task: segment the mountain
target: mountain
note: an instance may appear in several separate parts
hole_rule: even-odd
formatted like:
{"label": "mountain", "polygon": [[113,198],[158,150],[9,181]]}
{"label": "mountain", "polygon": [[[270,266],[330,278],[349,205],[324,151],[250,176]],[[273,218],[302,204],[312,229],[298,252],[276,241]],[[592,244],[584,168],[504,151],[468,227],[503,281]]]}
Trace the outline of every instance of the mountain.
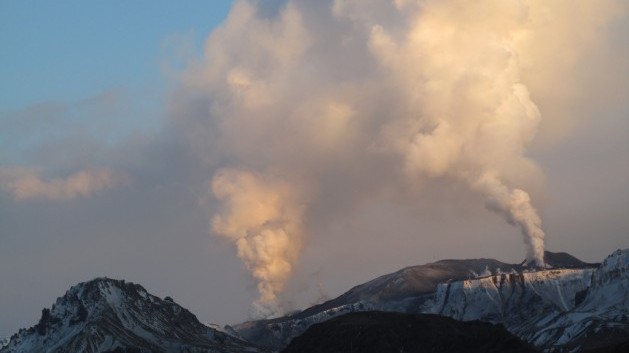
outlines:
{"label": "mountain", "polygon": [[375,310],[416,314],[421,313],[437,314],[464,321],[479,320],[503,325],[512,333],[542,349],[583,351],[605,345],[621,344],[629,335],[629,301],[627,297],[629,290],[629,250],[618,250],[609,256],[601,265],[585,263],[566,253],[546,253],[546,262],[552,267],[541,269],[528,268],[524,264],[512,265],[489,259],[467,260],[445,260],[419,266],[409,267],[357,286],[339,297],[292,315],[280,318],[243,323],[234,327],[246,340],[279,350],[313,325],[347,313]]}
{"label": "mountain", "polygon": [[539,271],[493,275],[476,279],[439,284],[433,299],[425,302],[416,309],[420,312],[428,312],[446,316],[459,320],[479,320],[504,324],[509,331],[540,348],[549,348],[567,351],[582,351],[612,345],[629,340],[629,249],[616,251],[607,257],[598,268],[547,269]]}
{"label": "mountain", "polygon": [[124,281],[105,278],[100,278],[71,287],[50,309],[43,309],[41,318],[36,325],[28,329],[23,329],[11,337],[9,343],[0,349],[0,353],[36,353],[40,352],[97,353],[173,353],[188,352],[192,353],[263,352],[251,344],[201,324],[194,315],[177,304],[170,298],[161,299],[148,293],[142,286]]}
{"label": "mountain", "polygon": [[426,324],[439,329],[428,335],[424,341],[451,342],[454,349],[465,343],[471,350],[477,347],[466,341],[472,336],[484,337],[488,331],[496,334],[492,344],[515,342],[498,332],[502,327],[539,350],[558,352],[624,352],[629,345],[629,249],[615,251],[600,264],[585,263],[566,253],[546,253],[547,268],[533,268],[522,264],[508,264],[491,259],[461,260],[447,260],[405,268],[355,287],[339,297],[285,317],[248,322],[224,329],[201,324],[195,316],[168,297],[161,299],[148,293],[142,286],[124,281],[100,278],[73,286],[49,308],[44,309],[38,323],[30,328],[21,330],[0,346],[0,353],[60,353],[64,352],[81,353],[195,353],[262,352],[281,350],[307,352],[305,342],[315,343],[325,336],[342,345],[344,335],[358,335],[352,344],[368,347],[391,343],[394,338],[408,343],[407,349],[418,344],[414,336],[423,336],[425,330],[406,330]]}
{"label": "mountain", "polygon": [[616,346],[629,347],[629,249],[615,251],[605,259],[589,280],[589,286],[584,290],[577,293],[575,297],[575,307],[571,310],[562,312],[541,322],[543,329],[527,334],[524,338],[534,342],[552,342],[556,345],[576,350],[580,348],[593,350]]}
{"label": "mountain", "polygon": [[281,353],[336,353],[347,352],[378,353],[423,352],[460,353],[501,353],[505,352],[520,353],[536,352],[533,348],[510,333],[503,326],[477,321],[460,322],[443,316],[420,314],[408,314],[385,312],[359,312],[344,315],[312,326],[303,334],[293,340]]}

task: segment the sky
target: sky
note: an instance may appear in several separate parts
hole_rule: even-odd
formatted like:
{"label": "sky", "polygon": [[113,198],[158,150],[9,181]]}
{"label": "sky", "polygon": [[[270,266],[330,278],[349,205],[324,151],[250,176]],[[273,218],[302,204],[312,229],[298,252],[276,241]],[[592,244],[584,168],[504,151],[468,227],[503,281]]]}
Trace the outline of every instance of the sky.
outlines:
{"label": "sky", "polygon": [[463,1],[362,0],[278,1],[97,2],[0,1],[0,325],[2,338],[37,323],[41,311],[76,283],[103,276],[140,283],[157,296],[170,296],[205,322],[231,324],[297,309],[339,295],[356,285],[401,268],[449,258],[494,258],[505,262],[540,261],[543,250],[568,252],[585,261],[598,262],[617,248],[629,247],[629,99],[629,4],[623,1],[480,1],[473,8]]}

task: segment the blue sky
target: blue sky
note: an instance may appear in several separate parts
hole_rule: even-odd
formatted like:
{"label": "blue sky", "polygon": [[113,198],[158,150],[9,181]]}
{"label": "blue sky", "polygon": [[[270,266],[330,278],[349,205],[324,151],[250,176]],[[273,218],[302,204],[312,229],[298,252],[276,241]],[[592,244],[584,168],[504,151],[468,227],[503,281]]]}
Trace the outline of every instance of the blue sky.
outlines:
{"label": "blue sky", "polygon": [[64,1],[4,1],[0,2],[0,84],[0,110],[11,110],[46,101],[74,102],[113,89],[139,91],[166,85],[159,67],[163,59],[165,41],[173,35],[185,35],[194,40],[195,47],[200,50],[207,34],[224,19],[229,9],[231,1],[186,1],[182,2],[166,1]]}
{"label": "blue sky", "polygon": [[75,1],[4,1],[0,3],[0,121],[5,128],[0,133],[0,163],[24,165],[32,164],[31,151],[43,140],[58,140],[74,135],[86,135],[102,143],[114,143],[135,132],[153,133],[161,128],[168,101],[168,92],[176,85],[168,71],[181,69],[185,64],[185,57],[200,57],[208,34],[225,19],[232,1],[218,1],[187,1],[181,4],[171,1],[107,1],[97,2]]}

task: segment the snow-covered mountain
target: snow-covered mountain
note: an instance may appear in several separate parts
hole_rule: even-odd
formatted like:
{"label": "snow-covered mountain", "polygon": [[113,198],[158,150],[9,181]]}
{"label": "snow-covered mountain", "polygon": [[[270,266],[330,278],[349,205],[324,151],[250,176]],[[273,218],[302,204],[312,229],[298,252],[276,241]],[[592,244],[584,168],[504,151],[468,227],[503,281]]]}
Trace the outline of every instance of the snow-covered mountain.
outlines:
{"label": "snow-covered mountain", "polygon": [[480,320],[503,324],[513,333],[541,348],[574,351],[603,347],[629,340],[629,249],[617,251],[608,256],[598,268],[564,269],[551,269],[538,271],[495,275],[469,280],[440,284],[432,301],[428,301],[418,308],[418,312],[429,312],[451,317],[458,320]]}
{"label": "snow-covered mountain", "polygon": [[69,289],[63,297],[59,297],[51,309],[44,309],[39,323],[28,329],[24,329],[12,336],[8,344],[0,349],[0,353],[31,353],[46,352],[99,353],[103,352],[130,353],[161,352],[165,353],[194,352],[262,352],[251,344],[201,324],[194,315],[174,302],[171,298],[167,297],[163,300],[148,293],[142,286],[124,281],[99,278],[88,282],[81,283]]}
{"label": "snow-covered mountain", "polygon": [[629,341],[629,249],[616,251],[606,258],[598,269],[594,271],[590,279],[588,288],[576,294],[575,307],[571,310],[564,311],[539,322],[536,328],[520,336],[542,347],[547,345],[569,347],[573,351],[577,350],[582,347],[591,348],[601,348],[616,343]]}
{"label": "snow-covered mountain", "polygon": [[508,264],[490,259],[466,260],[445,260],[419,266],[409,267],[357,286],[337,298],[286,317],[249,322],[225,329],[200,323],[195,316],[168,297],[163,300],[150,294],[142,286],[124,281],[100,278],[74,286],[49,309],[44,309],[39,323],[12,336],[5,346],[0,345],[0,353],[47,352],[107,353],[264,352],[260,346],[275,350],[281,349],[311,326],[348,313],[374,310],[415,314],[435,314],[463,321],[478,320],[503,325],[513,334],[543,350],[562,352],[577,352],[616,346],[629,347],[629,249],[615,251],[600,264],[586,264],[565,253],[546,253],[546,261],[552,267],[538,269],[519,264]]}
{"label": "snow-covered mountain", "polygon": [[595,348],[601,345],[611,345],[629,338],[629,249],[615,251],[601,265],[584,263],[565,253],[546,253],[546,259],[552,268],[530,269],[520,265],[511,265],[488,259],[472,260],[446,260],[424,265],[411,267],[381,277],[354,288],[337,298],[288,317],[244,323],[235,327],[242,336],[251,341],[277,349],[285,346],[312,325],[346,313],[373,310],[438,314],[460,320],[478,320],[503,324],[509,331],[543,349],[575,350]]}

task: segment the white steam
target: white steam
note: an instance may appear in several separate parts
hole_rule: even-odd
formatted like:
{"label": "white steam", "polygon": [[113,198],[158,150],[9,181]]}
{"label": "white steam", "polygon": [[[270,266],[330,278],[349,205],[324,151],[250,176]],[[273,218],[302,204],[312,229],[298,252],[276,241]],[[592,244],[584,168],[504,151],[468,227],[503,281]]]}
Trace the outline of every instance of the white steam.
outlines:
{"label": "white steam", "polygon": [[[450,1],[447,6],[439,5],[424,7],[411,22],[406,34],[396,39],[380,26],[373,27],[370,39],[370,48],[383,67],[391,74],[400,96],[406,95],[411,114],[400,121],[404,123],[393,137],[406,161],[406,168],[410,177],[449,177],[463,180],[486,197],[490,209],[503,213],[509,222],[522,230],[527,248],[527,260],[543,265],[544,233],[541,229],[541,221],[526,192],[506,185],[499,175],[506,169],[527,162],[523,152],[536,133],[540,120],[540,112],[530,99],[528,90],[520,81],[517,41],[521,27],[527,23],[527,18],[522,16],[526,10],[523,4],[502,5],[503,17],[491,25],[474,15],[478,9],[462,2]],[[481,3],[481,10],[491,10],[486,3]]]}
{"label": "white steam", "polygon": [[223,206],[212,222],[213,233],[233,240],[244,263],[259,284],[260,304],[272,308],[298,260],[308,218],[314,208],[350,211],[366,199],[381,197],[391,190],[414,197],[421,197],[421,187],[430,178],[464,184],[484,197],[488,208],[500,214],[524,234],[527,260],[543,266],[544,236],[541,221],[527,190],[542,175],[535,163],[525,156],[526,149],[537,134],[542,115],[530,96],[553,93],[547,87],[570,80],[559,68],[576,61],[600,26],[615,15],[615,1],[588,2],[525,0],[502,1],[424,0],[352,0],[318,1],[295,0],[287,2],[276,14],[256,8],[264,3],[242,1],[235,3],[225,24],[208,38],[204,62],[192,66],[184,75],[184,86],[175,107],[180,127],[188,132],[193,145],[208,163],[219,169],[213,177],[212,190]]}
{"label": "white steam", "polygon": [[531,204],[530,197],[528,193],[520,189],[514,189],[510,190],[496,178],[486,173],[473,184],[473,188],[481,192],[487,198],[487,207],[496,212],[503,214],[508,223],[519,227],[524,237],[524,241],[527,247],[527,262],[540,267],[544,267],[544,238],[545,234],[541,227],[541,220],[536,210]]}

